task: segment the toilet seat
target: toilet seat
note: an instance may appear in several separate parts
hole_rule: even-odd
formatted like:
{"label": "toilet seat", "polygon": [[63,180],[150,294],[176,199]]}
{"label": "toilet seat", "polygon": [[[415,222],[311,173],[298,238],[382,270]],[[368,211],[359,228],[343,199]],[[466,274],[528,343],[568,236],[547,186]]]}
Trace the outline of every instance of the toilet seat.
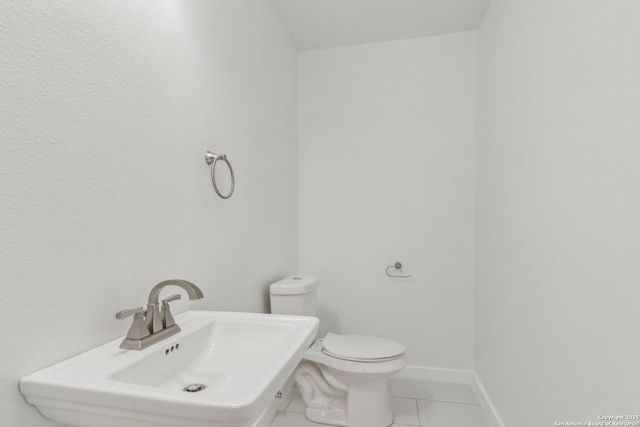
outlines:
{"label": "toilet seat", "polygon": [[399,371],[406,366],[407,362],[405,354],[387,359],[352,360],[348,360],[341,357],[335,357],[327,354],[323,348],[321,339],[315,342],[303,355],[303,360],[314,362],[343,372],[363,375],[370,374],[376,375],[381,374],[388,374]]}
{"label": "toilet seat", "polygon": [[397,359],[400,356],[386,357],[388,358],[367,359],[363,359],[343,356],[334,354],[328,351],[323,349],[323,353],[330,357],[347,361],[358,362],[367,362],[371,363],[388,361]]}
{"label": "toilet seat", "polygon": [[359,335],[343,335],[328,333],[322,341],[322,351],[329,356],[345,360],[357,362],[381,362],[395,359],[403,355],[406,349],[405,345],[389,339],[371,336]]}

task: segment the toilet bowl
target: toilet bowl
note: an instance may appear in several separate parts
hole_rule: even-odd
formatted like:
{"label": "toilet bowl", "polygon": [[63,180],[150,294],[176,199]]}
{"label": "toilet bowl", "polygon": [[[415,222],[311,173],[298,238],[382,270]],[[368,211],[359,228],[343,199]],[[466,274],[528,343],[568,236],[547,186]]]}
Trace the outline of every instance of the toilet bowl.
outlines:
{"label": "toilet bowl", "polygon": [[[404,345],[395,341],[384,338],[362,335],[342,335],[329,333],[323,338],[315,341],[305,353],[294,374],[295,379],[299,386],[306,406],[305,414],[310,421],[331,425],[357,427],[389,427],[393,422],[393,415],[391,410],[386,378],[404,368],[407,364]],[[311,276],[291,276],[270,286],[272,313],[307,315],[315,316],[318,279]]]}

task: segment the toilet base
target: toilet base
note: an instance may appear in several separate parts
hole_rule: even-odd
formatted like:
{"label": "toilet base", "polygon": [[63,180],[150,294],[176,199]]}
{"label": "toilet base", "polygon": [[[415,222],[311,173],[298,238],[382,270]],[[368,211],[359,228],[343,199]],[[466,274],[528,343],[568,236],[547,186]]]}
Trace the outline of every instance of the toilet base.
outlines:
{"label": "toilet base", "polygon": [[307,419],[313,422],[324,424],[342,426],[347,426],[349,425],[346,418],[346,411],[341,409],[336,409],[324,410],[309,408],[307,406],[305,414]]}
{"label": "toilet base", "polygon": [[380,378],[368,381],[360,381],[350,385],[347,394],[347,409],[336,409],[338,408],[324,409],[306,408],[306,416],[310,421],[323,424],[350,427],[390,427],[393,423],[393,415],[391,409],[387,386],[386,378]]}

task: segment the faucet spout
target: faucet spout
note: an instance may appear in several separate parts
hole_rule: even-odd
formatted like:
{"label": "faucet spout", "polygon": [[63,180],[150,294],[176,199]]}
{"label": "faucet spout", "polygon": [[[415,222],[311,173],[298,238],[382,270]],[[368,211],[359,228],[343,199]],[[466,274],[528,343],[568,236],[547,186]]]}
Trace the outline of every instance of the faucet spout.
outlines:
{"label": "faucet spout", "polygon": [[162,323],[160,312],[159,296],[162,289],[167,286],[178,286],[186,291],[190,300],[199,299],[203,298],[203,293],[197,286],[190,282],[183,280],[174,279],[164,281],[153,287],[150,293],[147,308],[145,323],[151,334],[161,331],[164,327]]}
{"label": "faucet spout", "polygon": [[153,287],[150,293],[149,297],[148,304],[152,304],[156,305],[159,304],[159,296],[162,289],[167,286],[171,285],[180,287],[186,291],[190,300],[200,299],[203,298],[203,294],[201,290],[194,284],[190,282],[183,280],[175,279],[167,280],[160,283]]}

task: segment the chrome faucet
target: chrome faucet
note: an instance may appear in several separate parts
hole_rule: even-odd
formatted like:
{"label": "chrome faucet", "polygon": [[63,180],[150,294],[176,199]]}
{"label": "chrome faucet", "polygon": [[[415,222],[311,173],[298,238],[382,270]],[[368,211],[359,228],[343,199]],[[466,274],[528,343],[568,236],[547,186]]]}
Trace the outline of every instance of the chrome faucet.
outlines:
{"label": "chrome faucet", "polygon": [[159,295],[163,288],[171,285],[180,287],[186,291],[190,300],[200,299],[204,297],[202,292],[195,284],[182,280],[174,279],[161,282],[155,286],[150,293],[146,312],[142,307],[126,310],[116,313],[116,319],[123,319],[131,315],[135,316],[134,317],[133,323],[126,337],[121,344],[119,348],[141,350],[168,337],[180,332],[180,327],[176,325],[170,310],[169,302],[180,299],[180,295],[172,295],[162,301],[162,311],[160,310]]}

